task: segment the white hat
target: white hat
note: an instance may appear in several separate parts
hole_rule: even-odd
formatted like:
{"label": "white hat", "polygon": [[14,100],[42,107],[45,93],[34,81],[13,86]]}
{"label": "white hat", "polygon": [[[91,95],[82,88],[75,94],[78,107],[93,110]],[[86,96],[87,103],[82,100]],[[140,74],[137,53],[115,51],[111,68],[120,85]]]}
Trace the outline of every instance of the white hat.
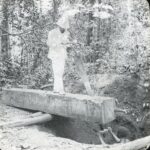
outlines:
{"label": "white hat", "polygon": [[92,16],[97,17],[102,19],[106,19],[111,17],[113,16],[109,13],[105,11],[100,11],[98,12],[94,12],[94,15]]}
{"label": "white hat", "polygon": [[57,21],[57,23],[56,24],[63,28],[67,29],[68,27],[69,29],[69,17],[63,16]]}
{"label": "white hat", "polygon": [[69,28],[69,19],[75,16],[75,14],[76,14],[80,11],[78,9],[74,9],[70,8],[71,9],[66,10],[61,17],[57,22],[56,24],[63,28]]}

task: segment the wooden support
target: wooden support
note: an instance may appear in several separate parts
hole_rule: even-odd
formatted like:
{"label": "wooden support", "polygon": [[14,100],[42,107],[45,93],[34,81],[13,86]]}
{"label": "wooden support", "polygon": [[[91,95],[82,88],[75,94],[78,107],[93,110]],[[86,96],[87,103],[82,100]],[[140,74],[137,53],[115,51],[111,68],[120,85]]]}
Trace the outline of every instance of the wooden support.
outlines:
{"label": "wooden support", "polygon": [[15,127],[26,126],[42,123],[47,122],[51,120],[52,120],[52,115],[48,114],[36,113],[37,114],[32,114],[34,115],[27,117],[29,118],[22,119],[18,121],[14,121],[2,124],[0,124],[0,127],[5,128],[12,127],[10,128]]}
{"label": "wooden support", "polygon": [[103,146],[106,145],[105,141],[103,140],[103,136],[101,132],[98,132],[98,136],[100,141]]}
{"label": "wooden support", "polygon": [[113,132],[111,127],[108,127],[108,131],[112,136],[117,143],[121,142],[121,141],[114,132]]}
{"label": "wooden support", "polygon": [[108,133],[110,133],[111,136],[112,134],[112,136],[117,143],[121,142],[121,141],[112,130],[112,128],[110,127],[106,128],[108,129],[100,130],[98,133],[99,139],[102,144],[102,145],[106,145],[105,141],[103,139],[103,134]]}

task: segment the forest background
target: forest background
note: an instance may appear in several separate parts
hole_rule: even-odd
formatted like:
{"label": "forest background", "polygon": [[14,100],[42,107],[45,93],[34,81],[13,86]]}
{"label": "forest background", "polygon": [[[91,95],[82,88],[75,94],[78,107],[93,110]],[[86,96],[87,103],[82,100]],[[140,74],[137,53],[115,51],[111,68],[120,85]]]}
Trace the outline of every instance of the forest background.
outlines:
{"label": "forest background", "polygon": [[[68,58],[65,71],[64,80],[65,88],[67,92],[76,93],[87,94],[83,83],[81,79],[80,73],[76,67],[75,54],[79,54],[83,60],[85,69],[89,79],[91,86],[94,91],[95,95],[101,95],[112,96],[118,99],[120,107],[128,110],[128,114],[132,117],[135,122],[140,122],[145,114],[145,104],[149,109],[150,83],[150,14],[148,2],[145,0],[100,0],[96,1],[92,0],[68,0],[64,1],[58,0],[0,0],[0,87],[19,87],[39,89],[46,84],[50,85],[48,90],[52,90],[53,81],[53,77],[51,65],[51,61],[47,57],[48,51],[48,47],[46,44],[48,32],[54,28],[54,25],[61,16],[59,12],[69,3],[70,6],[76,6],[79,11],[70,21],[70,42],[71,46],[67,49],[68,53]],[[100,17],[100,14],[94,8],[102,3],[108,7],[111,17],[105,18]]]}

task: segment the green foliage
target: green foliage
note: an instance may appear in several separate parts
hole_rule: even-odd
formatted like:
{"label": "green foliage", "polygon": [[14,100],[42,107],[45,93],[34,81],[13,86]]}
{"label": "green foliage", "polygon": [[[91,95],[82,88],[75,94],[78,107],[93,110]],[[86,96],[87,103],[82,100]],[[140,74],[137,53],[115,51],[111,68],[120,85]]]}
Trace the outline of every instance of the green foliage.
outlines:
{"label": "green foliage", "polygon": [[17,83],[19,81],[20,73],[21,75],[20,68],[20,64],[16,62],[12,63],[11,59],[9,59],[5,60],[2,64],[2,62],[0,62],[0,86],[4,86],[8,84],[12,85]]}

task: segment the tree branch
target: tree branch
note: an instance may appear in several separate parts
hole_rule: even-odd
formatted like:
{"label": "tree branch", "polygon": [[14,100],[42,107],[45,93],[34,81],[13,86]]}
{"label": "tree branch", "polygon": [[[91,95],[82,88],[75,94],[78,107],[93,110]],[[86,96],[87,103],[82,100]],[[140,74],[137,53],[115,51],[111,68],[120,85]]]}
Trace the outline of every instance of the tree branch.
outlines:
{"label": "tree branch", "polygon": [[12,36],[18,36],[23,34],[27,34],[29,32],[33,30],[31,29],[26,30],[21,33],[11,33],[7,31],[1,27],[0,26],[0,30],[2,30],[2,31],[7,33],[7,35]]}

